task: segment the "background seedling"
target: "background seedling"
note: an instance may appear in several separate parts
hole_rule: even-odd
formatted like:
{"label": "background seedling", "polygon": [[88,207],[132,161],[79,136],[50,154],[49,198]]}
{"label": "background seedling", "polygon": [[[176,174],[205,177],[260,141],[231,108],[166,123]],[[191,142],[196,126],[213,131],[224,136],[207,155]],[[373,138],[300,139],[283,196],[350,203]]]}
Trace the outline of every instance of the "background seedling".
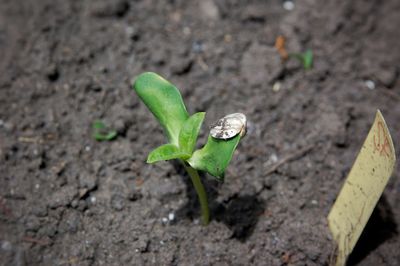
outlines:
{"label": "background seedling", "polygon": [[110,141],[116,138],[117,136],[117,131],[115,130],[111,130],[108,128],[106,126],[102,121],[97,120],[92,124],[93,134],[93,138],[98,141]]}
{"label": "background seedling", "polygon": [[[233,114],[222,119],[224,122],[223,128],[220,120],[215,124],[220,126],[219,130],[229,131],[230,137],[225,139],[215,138],[210,135],[204,147],[195,151],[198,135],[205,116],[205,112],[196,113],[190,116],[187,111],[180,93],[176,87],[160,76],[154,73],[149,72],[141,74],[137,77],[133,85],[134,90],[162,126],[166,134],[169,143],[163,145],[150,152],[147,159],[147,163],[153,163],[158,161],[176,159],[180,161],[183,165],[191,179],[199,198],[202,214],[203,223],[208,225],[210,217],[206,193],[199,176],[198,170],[207,172],[218,180],[223,182],[225,170],[231,160],[233,153],[245,131],[245,116],[242,114]],[[241,117],[242,125],[238,125],[238,121],[237,117]]]}
{"label": "background seedling", "polygon": [[304,69],[307,70],[311,69],[313,65],[313,55],[312,50],[308,49],[308,50],[302,53],[289,53],[286,49],[286,39],[284,36],[280,35],[276,38],[275,44],[275,48],[279,54],[283,62],[290,58],[294,58],[300,61],[300,62],[303,66]]}
{"label": "background seedling", "polygon": [[300,61],[303,66],[304,69],[307,70],[311,69],[313,65],[313,54],[311,50],[309,48],[306,52],[302,53],[295,53],[289,54],[289,57],[291,57],[295,58]]}

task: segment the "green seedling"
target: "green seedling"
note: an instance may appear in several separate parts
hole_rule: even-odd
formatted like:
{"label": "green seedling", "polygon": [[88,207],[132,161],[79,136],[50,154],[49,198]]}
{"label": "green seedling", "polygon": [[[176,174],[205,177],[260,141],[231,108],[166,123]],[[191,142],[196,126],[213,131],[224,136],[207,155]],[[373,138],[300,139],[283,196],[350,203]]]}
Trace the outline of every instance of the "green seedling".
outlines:
{"label": "green seedling", "polygon": [[192,115],[188,114],[181,95],[178,89],[168,81],[155,73],[147,72],[138,76],[133,84],[133,88],[139,97],[153,114],[164,130],[169,142],[157,148],[148,155],[147,162],[152,163],[160,161],[176,159],[180,161],[183,165],[191,179],[198,196],[201,208],[203,223],[207,225],[210,219],[207,196],[199,175],[198,171],[204,171],[215,177],[218,181],[223,181],[225,171],[242,136],[244,136],[246,127],[246,117],[242,114],[233,114],[225,117],[212,126],[207,142],[201,149],[195,150],[198,137],[205,116],[205,112],[199,112]]}
{"label": "green seedling", "polygon": [[309,70],[312,68],[313,64],[313,54],[311,50],[309,48],[306,52],[302,53],[295,53],[289,54],[289,57],[295,58],[300,61],[300,62],[305,70]]}
{"label": "green seedling", "polygon": [[108,129],[104,123],[101,121],[97,120],[92,124],[93,132],[93,138],[98,141],[110,141],[116,138],[117,137],[117,133],[116,130],[112,130]]}

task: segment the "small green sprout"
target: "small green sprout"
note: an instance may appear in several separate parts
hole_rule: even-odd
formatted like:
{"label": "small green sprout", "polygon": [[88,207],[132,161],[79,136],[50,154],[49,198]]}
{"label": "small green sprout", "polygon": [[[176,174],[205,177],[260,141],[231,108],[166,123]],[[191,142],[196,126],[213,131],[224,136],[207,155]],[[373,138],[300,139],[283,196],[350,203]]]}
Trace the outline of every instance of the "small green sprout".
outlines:
{"label": "small green sprout", "polygon": [[306,52],[302,53],[295,53],[289,54],[289,56],[295,58],[300,61],[303,66],[303,67],[305,70],[309,70],[312,68],[313,64],[313,54],[311,50],[309,48]]}
{"label": "small green sprout", "polygon": [[244,136],[246,127],[246,117],[242,114],[235,114],[229,115],[219,120],[212,128],[206,144],[200,150],[195,150],[198,137],[205,116],[205,112],[199,112],[190,116],[187,111],[180,93],[176,87],[160,76],[154,73],[148,72],[142,74],[137,77],[133,85],[134,90],[162,126],[167,136],[168,143],[161,146],[155,149],[148,155],[147,162],[152,163],[165,160],[178,159],[183,165],[191,179],[199,198],[202,214],[203,223],[207,225],[210,219],[206,193],[199,176],[198,170],[204,171],[215,177],[218,181],[223,181],[225,171],[242,136]]}
{"label": "small green sprout", "polygon": [[116,138],[117,136],[117,131],[115,130],[109,130],[106,126],[102,121],[97,120],[92,124],[93,132],[93,138],[98,141],[110,141]]}

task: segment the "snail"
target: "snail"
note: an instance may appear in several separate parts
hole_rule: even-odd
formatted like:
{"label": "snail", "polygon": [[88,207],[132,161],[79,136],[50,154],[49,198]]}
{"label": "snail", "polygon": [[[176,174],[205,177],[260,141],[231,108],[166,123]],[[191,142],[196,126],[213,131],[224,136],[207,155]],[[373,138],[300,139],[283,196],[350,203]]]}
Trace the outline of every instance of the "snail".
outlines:
{"label": "snail", "polygon": [[226,116],[220,119],[210,127],[210,134],[213,138],[226,140],[234,137],[238,135],[239,133],[242,138],[246,133],[246,117],[244,114],[240,113],[234,113]]}

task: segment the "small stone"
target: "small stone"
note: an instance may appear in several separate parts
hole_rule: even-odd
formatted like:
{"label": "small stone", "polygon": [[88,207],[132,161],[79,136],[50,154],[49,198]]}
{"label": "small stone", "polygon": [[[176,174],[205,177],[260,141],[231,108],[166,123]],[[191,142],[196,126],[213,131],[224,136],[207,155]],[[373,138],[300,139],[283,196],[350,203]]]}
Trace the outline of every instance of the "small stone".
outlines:
{"label": "small stone", "polygon": [[11,242],[5,240],[3,241],[2,241],[1,245],[1,249],[5,251],[10,251],[12,250],[12,246]]}
{"label": "small stone", "polygon": [[274,163],[278,162],[278,156],[274,153],[270,155],[269,160],[273,163]]}
{"label": "small stone", "polygon": [[368,89],[373,90],[375,89],[375,83],[371,80],[366,80],[365,83],[365,85]]}
{"label": "small stone", "polygon": [[163,224],[167,224],[168,222],[168,218],[167,217],[163,217],[161,220]]}
{"label": "small stone", "polygon": [[175,219],[175,214],[173,213],[169,213],[168,216],[168,220],[170,221],[174,221]]}
{"label": "small stone", "polygon": [[289,11],[293,10],[295,6],[294,2],[290,1],[284,1],[283,6],[283,8],[288,11]]}
{"label": "small stone", "polygon": [[111,206],[114,210],[119,211],[123,210],[123,209],[125,206],[125,198],[118,194],[116,194],[111,197]]}
{"label": "small stone", "polygon": [[90,202],[91,204],[95,204],[97,200],[95,196],[91,196],[90,198]]}
{"label": "small stone", "polygon": [[281,83],[279,82],[275,82],[272,88],[272,89],[274,92],[278,92],[281,88]]}

